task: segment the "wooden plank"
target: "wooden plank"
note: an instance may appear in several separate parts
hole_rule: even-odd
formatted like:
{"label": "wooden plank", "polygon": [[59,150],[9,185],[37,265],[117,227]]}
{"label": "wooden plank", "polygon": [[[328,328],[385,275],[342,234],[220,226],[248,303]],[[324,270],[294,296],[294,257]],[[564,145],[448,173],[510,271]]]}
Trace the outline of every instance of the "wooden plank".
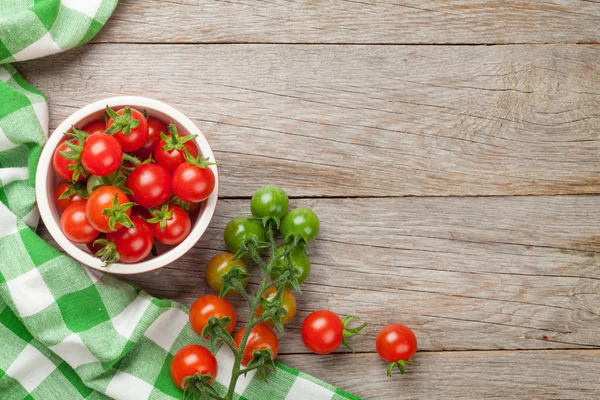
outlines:
{"label": "wooden plank", "polygon": [[486,1],[482,0],[466,1],[374,0],[352,1],[347,0],[323,1],[244,1],[230,0],[208,1],[186,0],[171,1],[151,0],[121,2],[113,16],[97,38],[96,42],[123,42],[218,43],[239,42],[338,43],[455,44],[460,43],[478,44],[485,43],[575,43],[599,41],[600,5],[595,1],[558,0]]}
{"label": "wooden plank", "polygon": [[397,399],[506,399],[510,398],[529,399],[587,399],[598,398],[600,391],[600,351],[596,350],[578,351],[486,351],[418,353],[414,359],[422,364],[402,376],[396,375],[391,378],[385,376],[386,364],[374,354],[340,355],[329,356],[291,355],[280,357],[282,362],[323,379],[366,400]]}
{"label": "wooden plank", "polygon": [[18,64],[27,79],[49,95],[52,127],[79,107],[101,98],[126,94],[142,95],[168,101],[196,121],[207,136],[222,167],[222,196],[249,196],[259,185],[269,183],[286,187],[292,196],[373,196],[573,194],[600,193],[600,113],[600,46],[347,46],[257,45],[201,45],[172,46],[111,44],[90,46],[62,55]]}
{"label": "wooden plank", "polygon": [[[312,207],[322,220],[322,232],[310,251],[313,270],[298,299],[298,316],[288,326],[288,333],[282,337],[282,353],[306,353],[299,334],[301,322],[308,313],[318,309],[331,309],[342,315],[354,315],[369,324],[364,333],[353,339],[355,350],[362,352],[373,352],[376,333],[387,323],[402,322],[415,329],[421,350],[600,348],[600,241],[600,196],[538,196],[533,197],[497,198],[313,199],[293,201],[294,204]],[[130,278],[152,294],[178,300],[189,305],[199,296],[210,291],[204,280],[204,266],[213,255],[225,249],[221,232],[229,218],[249,213],[248,200],[221,200],[210,228],[194,249],[177,262],[160,271]],[[243,321],[248,309],[238,300],[233,300]]]}

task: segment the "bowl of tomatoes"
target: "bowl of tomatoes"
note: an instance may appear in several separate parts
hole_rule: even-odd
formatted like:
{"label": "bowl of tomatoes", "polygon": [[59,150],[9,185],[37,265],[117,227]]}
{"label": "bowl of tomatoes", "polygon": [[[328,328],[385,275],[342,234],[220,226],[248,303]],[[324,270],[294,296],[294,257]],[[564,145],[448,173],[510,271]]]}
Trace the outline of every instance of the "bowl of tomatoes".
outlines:
{"label": "bowl of tomatoes", "polygon": [[63,121],[50,136],[41,154],[36,174],[36,196],[41,217],[51,236],[64,251],[83,264],[93,268],[117,274],[133,274],[151,271],[169,264],[190,250],[206,231],[214,213],[218,197],[218,171],[210,145],[197,126],[186,116],[171,106],[153,99],[133,96],[119,96],[98,101],[82,108]]}

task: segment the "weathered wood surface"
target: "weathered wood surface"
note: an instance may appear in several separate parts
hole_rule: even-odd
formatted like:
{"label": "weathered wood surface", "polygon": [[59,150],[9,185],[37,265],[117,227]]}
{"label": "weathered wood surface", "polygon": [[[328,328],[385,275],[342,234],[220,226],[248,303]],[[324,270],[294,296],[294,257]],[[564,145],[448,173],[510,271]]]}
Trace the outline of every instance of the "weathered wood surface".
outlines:
{"label": "weathered wood surface", "polygon": [[597,399],[600,392],[600,350],[586,351],[486,351],[418,353],[415,358],[422,366],[411,368],[409,373],[389,379],[385,375],[385,363],[372,354],[343,355],[316,357],[305,355],[290,355],[281,357],[282,362],[320,376],[327,376],[331,383],[372,400],[395,399]]}
{"label": "weathered wood surface", "polygon": [[[310,250],[313,270],[298,299],[299,313],[281,340],[281,361],[367,399],[530,398],[600,398],[600,335],[600,46],[600,3],[592,0],[452,1],[385,0],[283,1],[124,0],[93,44],[61,55],[16,65],[26,78],[49,95],[52,128],[81,106],[104,97],[128,94],[149,96],[171,103],[195,121],[207,136],[221,165],[221,200],[210,229],[190,253],[160,271],[129,278],[154,295],[176,299],[188,305],[208,290],[203,269],[210,257],[224,249],[221,231],[230,217],[248,213],[248,198],[261,184],[279,184],[295,197],[293,204],[313,207],[321,218],[323,231]],[[352,341],[359,354],[350,355],[343,349],[329,357],[308,354],[298,334],[302,318],[317,308],[328,308],[369,322],[367,329]],[[422,364],[402,377],[385,378],[385,365],[374,352],[374,337],[384,324],[403,321],[417,332],[420,351],[414,359]],[[236,300],[242,323],[247,309]],[[512,44],[500,46],[474,46],[470,44]],[[51,239],[42,226],[41,236]]]}
{"label": "weathered wood surface", "polygon": [[[308,351],[301,342],[299,330],[302,319],[314,309],[332,309],[343,315],[354,315],[370,324],[364,333],[352,340],[358,352],[373,352],[375,335],[387,323],[402,321],[414,328],[422,350],[600,348],[600,238],[597,234],[600,223],[600,196],[550,196],[546,197],[477,198],[317,199],[293,201],[298,205],[311,207],[321,218],[323,229],[310,252],[313,270],[298,299],[299,315],[289,326],[289,334],[282,336],[282,353],[302,353]],[[175,299],[189,305],[200,295],[212,291],[205,283],[203,269],[210,257],[225,249],[222,238],[223,227],[233,216],[249,214],[248,200],[222,200],[208,232],[191,252],[165,269],[131,278],[153,295]],[[236,301],[242,322],[246,316],[242,301]]]}
{"label": "weathered wood surface", "polygon": [[249,196],[258,185],[268,183],[285,186],[293,196],[507,195],[600,193],[600,47],[594,46],[555,45],[541,46],[349,46],[287,45],[186,45],[182,46],[101,44],[57,56],[18,65],[26,78],[49,94],[52,126],[81,106],[104,97],[136,93],[171,103],[196,121],[210,141],[222,166],[222,196]]}
{"label": "weathered wood surface", "polygon": [[486,43],[566,43],[599,42],[600,4],[592,0],[526,0],[516,1],[496,0],[442,1],[402,0],[345,0],[323,1],[285,0],[264,1],[242,0],[183,0],[175,1],[153,0],[128,0],[121,3],[114,15],[95,41],[105,42],[156,42],[160,43],[253,42],[325,43],[446,43],[450,44],[463,43],[475,44]]}

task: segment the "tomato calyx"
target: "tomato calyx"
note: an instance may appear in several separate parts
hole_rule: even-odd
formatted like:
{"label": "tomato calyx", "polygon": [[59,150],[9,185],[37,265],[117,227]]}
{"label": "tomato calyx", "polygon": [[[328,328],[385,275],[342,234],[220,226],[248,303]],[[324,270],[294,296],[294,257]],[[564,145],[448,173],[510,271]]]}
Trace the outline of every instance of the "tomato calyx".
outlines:
{"label": "tomato calyx", "polygon": [[128,195],[132,195],[133,193],[130,189],[126,187],[126,180],[127,178],[125,174],[119,171],[114,173],[106,176],[93,176],[88,180],[87,189],[87,193],[90,194],[95,190],[100,187],[105,186],[112,186],[116,187],[121,190]]}
{"label": "tomato calyx", "polygon": [[274,355],[273,351],[269,349],[265,348],[266,349],[254,350],[252,353],[252,358],[244,369],[241,370],[240,373],[245,375],[249,372],[256,369],[258,376],[266,382],[268,373],[275,368]]}
{"label": "tomato calyx", "polygon": [[267,320],[271,320],[276,329],[283,334],[284,330],[282,319],[286,316],[287,312],[286,308],[282,307],[282,297],[284,292],[285,286],[285,282],[278,283],[277,291],[273,299],[269,300],[265,299],[264,297],[260,299],[260,305],[264,310],[261,315],[260,318],[261,321]]}
{"label": "tomato calyx", "polygon": [[244,286],[242,282],[246,281],[251,277],[241,266],[235,265],[225,274],[221,278],[222,286],[218,296],[222,298],[231,290],[233,290],[241,294],[245,291]]}
{"label": "tomato calyx", "polygon": [[184,390],[183,399],[191,399],[220,398],[218,393],[212,386],[213,376],[206,374],[196,373],[195,375],[184,378],[182,384]]}
{"label": "tomato calyx", "polygon": [[218,318],[212,315],[208,320],[206,326],[202,329],[201,336],[209,339],[212,350],[218,351],[218,340],[221,339],[226,342],[230,347],[234,345],[233,339],[229,333],[226,328],[231,322],[231,317],[226,317]]}
{"label": "tomato calyx", "polygon": [[63,200],[75,195],[77,195],[85,199],[87,199],[89,195],[86,188],[85,184],[81,182],[74,182],[76,183],[68,182],[64,182],[68,185],[68,189],[61,194],[58,199]]}
{"label": "tomato calyx", "polygon": [[152,217],[146,221],[152,224],[158,223],[160,228],[161,232],[165,231],[167,225],[167,221],[171,219],[174,215],[174,211],[169,208],[169,204],[165,204],[159,209],[150,210]]}
{"label": "tomato calyx", "polygon": [[342,321],[343,330],[342,335],[343,339],[342,340],[342,344],[354,353],[355,352],[352,347],[348,344],[347,339],[351,338],[360,332],[364,328],[367,326],[367,323],[363,323],[363,324],[357,327],[351,329],[347,329],[347,325],[356,318],[353,316],[346,316]]}
{"label": "tomato calyx", "polygon": [[305,254],[307,253],[308,243],[304,236],[301,233],[297,232],[288,235],[284,238],[286,246],[287,245],[293,247],[299,247]]}
{"label": "tomato calyx", "polygon": [[267,242],[259,240],[256,235],[252,234],[244,240],[239,243],[239,249],[234,256],[231,261],[234,261],[247,255],[249,255],[261,268],[265,269],[266,265],[262,260],[259,253],[259,250],[270,248],[271,244]]}
{"label": "tomato calyx", "polygon": [[392,362],[389,364],[387,369],[386,376],[391,377],[394,367],[398,368],[401,374],[405,374],[404,366],[409,365],[418,366],[419,364],[415,362],[408,360],[397,360],[399,361]]}
{"label": "tomato calyx", "polygon": [[69,148],[69,151],[60,151],[59,154],[67,160],[75,162],[67,166],[67,170],[73,171],[72,181],[75,182],[79,180],[80,176],[88,177],[88,174],[82,164],[81,157],[83,150],[84,142],[90,135],[85,132],[78,129],[73,126],[73,132],[66,133],[71,139],[65,141],[65,145]]}
{"label": "tomato calyx", "polygon": [[165,142],[163,149],[165,151],[180,150],[181,152],[184,148],[184,143],[194,139],[198,136],[196,135],[179,136],[177,128],[175,124],[170,124],[168,128],[169,128],[169,135],[162,132],[160,134],[161,139]]}
{"label": "tomato calyx", "polygon": [[206,168],[211,165],[217,165],[216,163],[212,162],[210,162],[208,157],[202,157],[201,153],[200,155],[199,153],[197,157],[195,157],[191,154],[187,148],[183,147],[184,155],[184,157],[187,163],[195,166],[202,169]]}
{"label": "tomato calyx", "polygon": [[112,125],[105,132],[112,135],[121,132],[125,135],[129,135],[132,129],[136,128],[140,125],[140,121],[132,118],[132,112],[130,107],[125,107],[121,116],[118,114],[107,105],[106,108],[106,113],[113,121]]}
{"label": "tomato calyx", "polygon": [[[289,244],[284,246],[284,251],[276,256],[274,267],[272,268],[272,272],[279,276],[279,280],[281,280],[289,286],[294,288],[298,293],[301,293],[300,283],[299,278],[301,273],[296,268],[293,263],[292,258],[292,252],[295,247]],[[281,258],[285,261],[281,263],[275,262],[280,258]]]}
{"label": "tomato calyx", "polygon": [[120,259],[120,253],[117,251],[116,244],[105,239],[99,239],[93,242],[95,245],[104,246],[100,250],[95,253],[95,256],[100,257],[101,261],[106,263],[102,266],[107,267],[112,264],[118,262]]}
{"label": "tomato calyx", "polygon": [[183,209],[184,211],[189,212],[190,210],[191,203],[185,201],[178,197],[179,196],[174,195],[169,202],[170,205],[177,206]]}
{"label": "tomato calyx", "polygon": [[106,208],[102,210],[102,214],[109,217],[108,222],[109,227],[113,232],[117,223],[118,223],[127,228],[130,228],[134,225],[126,211],[135,205],[137,205],[133,202],[129,202],[119,205],[118,194],[115,194],[111,208]]}

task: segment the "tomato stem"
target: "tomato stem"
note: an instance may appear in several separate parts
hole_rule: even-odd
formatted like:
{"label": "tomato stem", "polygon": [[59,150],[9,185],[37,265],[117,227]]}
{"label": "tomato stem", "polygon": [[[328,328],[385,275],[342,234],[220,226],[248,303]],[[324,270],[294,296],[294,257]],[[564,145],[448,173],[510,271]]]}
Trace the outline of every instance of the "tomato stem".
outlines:
{"label": "tomato stem", "polygon": [[360,332],[364,328],[367,326],[367,323],[364,323],[357,327],[351,329],[347,329],[347,325],[356,317],[353,316],[347,316],[342,320],[343,330],[342,336],[343,336],[342,344],[354,353],[355,352],[352,347],[348,344],[347,339],[351,338]]}
{"label": "tomato stem", "polygon": [[408,360],[397,360],[399,361],[391,362],[388,366],[386,375],[391,378],[394,367],[398,368],[401,374],[405,374],[404,366],[409,365],[418,366],[419,364],[415,362]]}

